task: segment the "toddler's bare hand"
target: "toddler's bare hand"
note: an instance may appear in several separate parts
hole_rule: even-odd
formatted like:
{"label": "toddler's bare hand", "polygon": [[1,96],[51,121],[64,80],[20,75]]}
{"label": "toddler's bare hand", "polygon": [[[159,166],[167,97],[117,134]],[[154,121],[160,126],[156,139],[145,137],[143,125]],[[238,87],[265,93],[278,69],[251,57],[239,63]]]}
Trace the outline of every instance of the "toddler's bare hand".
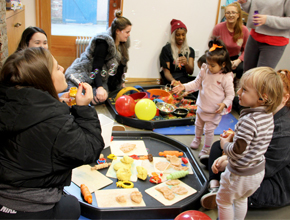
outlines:
{"label": "toddler's bare hand", "polygon": [[219,108],[214,112],[216,113],[220,113],[218,114],[222,113],[222,112],[226,105],[223,103],[219,103],[216,105],[219,105]]}

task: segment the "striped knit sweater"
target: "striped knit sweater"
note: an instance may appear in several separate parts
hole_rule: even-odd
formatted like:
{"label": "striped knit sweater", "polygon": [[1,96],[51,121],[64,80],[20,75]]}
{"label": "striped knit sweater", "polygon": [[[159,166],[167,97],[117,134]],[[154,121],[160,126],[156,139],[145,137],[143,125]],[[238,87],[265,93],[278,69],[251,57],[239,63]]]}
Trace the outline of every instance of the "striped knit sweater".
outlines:
{"label": "striped knit sweater", "polygon": [[274,128],[273,117],[273,113],[266,113],[264,107],[258,107],[256,108],[251,108],[242,110],[241,113],[240,118],[235,128],[235,134],[232,142],[227,142],[224,146],[224,151],[228,158],[229,164],[228,162],[227,168],[233,173],[243,176],[253,175],[260,172],[265,169],[265,159],[264,155],[267,149],[272,138]]}

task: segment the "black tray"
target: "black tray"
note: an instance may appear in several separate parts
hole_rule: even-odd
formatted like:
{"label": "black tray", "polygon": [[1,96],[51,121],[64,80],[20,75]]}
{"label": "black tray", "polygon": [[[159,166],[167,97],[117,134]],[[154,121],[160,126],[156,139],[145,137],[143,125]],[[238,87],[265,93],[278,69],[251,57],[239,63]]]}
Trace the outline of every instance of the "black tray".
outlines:
{"label": "black tray", "polygon": [[[111,103],[110,98],[115,98],[117,94],[120,90],[116,90],[118,91],[111,92],[106,102],[107,107],[111,114],[115,119],[118,123],[141,129],[152,130],[156,128],[163,128],[165,127],[176,126],[193,125],[195,121],[195,117],[183,118],[174,119],[160,120],[150,121],[140,120],[137,118],[127,117],[119,115],[115,108],[114,104]],[[153,86],[149,86],[143,87],[144,90],[157,88],[160,89],[160,85],[155,85]]]}
{"label": "black tray", "polygon": [[[113,208],[99,208],[96,201],[94,193],[93,194],[93,201],[92,206],[84,201],[80,192],[80,188],[72,182],[70,186],[65,187],[64,191],[68,194],[73,195],[78,198],[81,205],[81,212],[83,216],[92,219],[169,219],[173,219],[180,213],[187,210],[198,210],[200,207],[200,199],[207,190],[208,181],[202,170],[195,159],[189,148],[177,141],[160,134],[152,132],[140,132],[135,131],[125,132],[116,131],[112,134],[115,140],[143,140],[150,153],[154,156],[158,156],[159,151],[170,150],[176,150],[184,152],[184,156],[188,158],[193,170],[194,174],[188,175],[180,180],[197,190],[196,193],[170,206],[165,206],[146,193],[145,190],[155,185],[149,182],[149,178],[145,181],[138,180],[134,183],[134,187],[138,188],[142,194],[146,207],[135,207]],[[117,189],[116,184],[117,179],[111,178],[113,183],[102,189]],[[105,157],[111,153],[109,147],[102,151]],[[105,175],[107,171],[107,169],[98,170]]]}

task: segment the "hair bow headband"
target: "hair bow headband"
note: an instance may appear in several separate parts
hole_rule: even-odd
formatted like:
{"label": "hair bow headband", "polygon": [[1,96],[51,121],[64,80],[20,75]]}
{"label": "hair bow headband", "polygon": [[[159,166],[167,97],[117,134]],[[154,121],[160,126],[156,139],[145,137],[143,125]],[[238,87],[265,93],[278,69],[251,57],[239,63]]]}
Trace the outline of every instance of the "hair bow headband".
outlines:
{"label": "hair bow headband", "polygon": [[216,48],[223,48],[223,46],[220,46],[216,44],[213,44],[211,48],[209,50],[210,52],[216,50]]}

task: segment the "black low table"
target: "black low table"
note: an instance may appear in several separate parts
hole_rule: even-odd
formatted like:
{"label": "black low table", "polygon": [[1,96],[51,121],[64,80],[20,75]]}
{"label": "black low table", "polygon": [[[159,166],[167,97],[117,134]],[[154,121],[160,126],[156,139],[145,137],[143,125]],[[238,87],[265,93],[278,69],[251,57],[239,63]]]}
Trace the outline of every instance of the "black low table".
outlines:
{"label": "black low table", "polygon": [[[173,219],[180,213],[187,210],[198,210],[200,207],[200,199],[207,190],[208,181],[202,170],[198,164],[189,148],[179,142],[165,136],[152,132],[139,132],[134,131],[126,132],[113,132],[114,140],[143,140],[148,150],[153,156],[157,156],[160,151],[170,150],[181,151],[184,153],[184,157],[187,157],[192,167],[194,173],[180,179],[182,181],[198,191],[196,193],[170,206],[165,206],[161,203],[146,193],[145,190],[155,185],[149,182],[149,178],[145,181],[138,180],[134,183],[134,187],[138,189],[142,194],[146,207],[135,207],[113,208],[100,208],[98,207],[94,193],[93,194],[93,203],[91,204],[86,203],[83,199],[80,192],[80,188],[72,182],[70,186],[65,187],[64,191],[68,194],[73,195],[78,198],[81,205],[81,212],[83,216],[92,219],[167,219]],[[117,189],[116,185],[117,179],[111,178],[113,183],[102,189]],[[111,152],[109,147],[105,149],[102,152],[106,158]],[[107,171],[107,169],[98,170],[105,175]]]}
{"label": "black low table", "polygon": [[[158,120],[149,120],[151,121],[139,120],[138,118],[132,117],[127,117],[119,115],[115,108],[115,105],[113,101],[112,103],[112,99],[115,98],[119,90],[110,93],[108,98],[106,102],[107,107],[111,114],[118,123],[141,129],[152,130],[156,128],[163,128],[165,127],[176,126],[193,125],[195,121],[195,117],[181,118],[174,119]],[[151,86],[143,87],[144,90],[151,89],[160,89],[160,85],[153,85],[155,86]],[[195,97],[192,98],[196,99]]]}

